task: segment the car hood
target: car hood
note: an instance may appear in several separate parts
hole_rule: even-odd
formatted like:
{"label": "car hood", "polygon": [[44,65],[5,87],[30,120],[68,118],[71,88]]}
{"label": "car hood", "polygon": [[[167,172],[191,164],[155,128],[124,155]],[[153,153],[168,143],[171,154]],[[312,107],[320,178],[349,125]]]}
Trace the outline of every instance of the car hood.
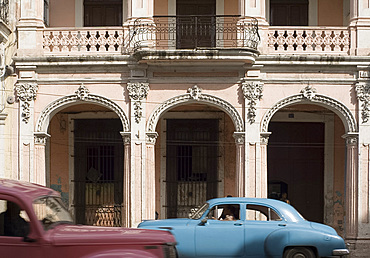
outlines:
{"label": "car hood", "polygon": [[59,225],[54,228],[47,231],[49,238],[53,243],[55,245],[79,245],[84,244],[95,245],[104,244],[102,245],[113,244],[125,244],[129,245],[140,244],[145,244],[146,242],[151,245],[156,244],[170,243],[175,241],[172,234],[164,231],[160,232],[152,230],[115,227],[100,227],[94,226],[72,225]]}

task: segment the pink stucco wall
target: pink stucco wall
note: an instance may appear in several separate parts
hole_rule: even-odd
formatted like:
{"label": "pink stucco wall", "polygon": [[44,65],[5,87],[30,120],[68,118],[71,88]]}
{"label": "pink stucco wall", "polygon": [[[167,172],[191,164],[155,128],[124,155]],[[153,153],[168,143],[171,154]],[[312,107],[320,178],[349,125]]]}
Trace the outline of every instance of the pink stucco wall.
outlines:
{"label": "pink stucco wall", "polygon": [[50,18],[50,27],[74,27],[75,25],[75,0],[50,0],[49,6]]}
{"label": "pink stucco wall", "polygon": [[319,0],[318,3],[318,25],[321,26],[343,26],[343,0]]}

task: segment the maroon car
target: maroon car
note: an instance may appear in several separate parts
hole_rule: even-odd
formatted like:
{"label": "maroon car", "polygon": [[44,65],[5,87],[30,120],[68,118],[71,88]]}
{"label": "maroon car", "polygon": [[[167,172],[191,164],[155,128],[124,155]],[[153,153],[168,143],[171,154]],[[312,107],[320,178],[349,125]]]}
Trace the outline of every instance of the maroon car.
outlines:
{"label": "maroon car", "polygon": [[140,229],[75,225],[70,214],[64,206],[57,192],[49,188],[27,182],[4,179],[0,179],[0,251],[1,257],[50,257],[54,258],[61,257],[143,257],[176,257],[175,240],[172,234],[166,231],[159,231]]}

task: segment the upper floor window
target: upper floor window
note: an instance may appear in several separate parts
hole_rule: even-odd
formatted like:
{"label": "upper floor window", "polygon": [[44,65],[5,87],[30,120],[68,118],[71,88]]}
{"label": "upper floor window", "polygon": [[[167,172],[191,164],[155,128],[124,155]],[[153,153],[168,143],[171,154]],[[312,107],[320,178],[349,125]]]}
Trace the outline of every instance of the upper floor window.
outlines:
{"label": "upper floor window", "polygon": [[122,0],[84,0],[84,26],[88,27],[91,26],[122,26]]}
{"label": "upper floor window", "polygon": [[308,0],[270,0],[270,17],[272,26],[308,26]]}

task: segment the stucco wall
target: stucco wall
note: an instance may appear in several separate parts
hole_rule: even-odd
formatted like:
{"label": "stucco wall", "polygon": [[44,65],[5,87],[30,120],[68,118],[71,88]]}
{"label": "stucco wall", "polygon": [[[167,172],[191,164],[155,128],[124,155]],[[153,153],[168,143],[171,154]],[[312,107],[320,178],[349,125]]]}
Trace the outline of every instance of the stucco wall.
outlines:
{"label": "stucco wall", "polygon": [[62,0],[64,1],[56,0],[50,0],[49,7],[50,27],[74,27],[75,25],[75,0]]}
{"label": "stucco wall", "polygon": [[318,3],[318,25],[321,26],[343,26],[343,0],[319,0]]}

